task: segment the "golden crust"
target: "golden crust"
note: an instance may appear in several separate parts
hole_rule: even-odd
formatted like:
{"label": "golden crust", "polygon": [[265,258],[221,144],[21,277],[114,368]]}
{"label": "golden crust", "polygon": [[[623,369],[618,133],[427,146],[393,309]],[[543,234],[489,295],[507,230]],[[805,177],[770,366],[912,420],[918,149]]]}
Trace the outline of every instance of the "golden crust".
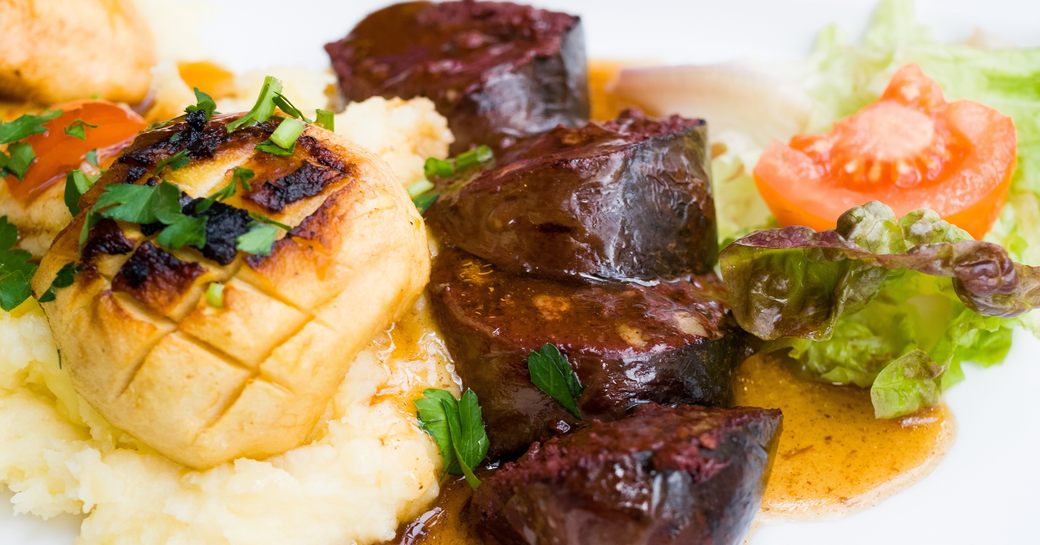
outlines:
{"label": "golden crust", "polygon": [[129,0],[0,0],[0,52],[0,96],[18,100],[48,104],[96,96],[106,99],[134,104],[142,101],[149,91],[152,67],[157,59],[151,32]]}
{"label": "golden crust", "polygon": [[[82,256],[77,246],[83,213],[63,231],[43,259],[33,287],[39,292],[48,286],[61,266],[79,259],[85,269],[44,308],[77,392],[113,423],[172,459],[193,467],[207,467],[240,457],[267,457],[305,442],[358,352],[406,310],[427,283],[430,259],[423,222],[402,187],[380,160],[327,130],[309,125],[291,157],[281,158],[254,151],[255,144],[268,136],[274,123],[222,136],[224,118],[209,122],[218,126],[211,147],[193,148],[191,164],[166,176],[191,196],[205,196],[227,183],[233,166],[245,165],[257,171],[251,191],[234,196],[227,204],[265,214],[295,227],[266,258],[238,255],[223,265],[190,248],[170,253],[155,247],[134,226],[120,225],[121,236],[96,227]],[[85,205],[95,201],[105,185],[124,182],[135,167],[173,153],[169,137],[185,129],[183,123],[142,135],[84,199]],[[225,283],[222,308],[211,307],[202,295],[211,282]],[[90,249],[120,247],[97,238],[112,235],[135,250],[105,254]],[[256,202],[282,208],[276,213]]]}

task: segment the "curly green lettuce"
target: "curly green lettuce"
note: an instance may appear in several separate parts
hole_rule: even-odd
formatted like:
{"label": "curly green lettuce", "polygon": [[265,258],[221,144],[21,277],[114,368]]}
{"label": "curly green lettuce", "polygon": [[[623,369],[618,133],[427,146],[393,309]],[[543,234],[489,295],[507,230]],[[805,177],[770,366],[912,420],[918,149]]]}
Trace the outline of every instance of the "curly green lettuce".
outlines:
{"label": "curly green lettuce", "polygon": [[801,226],[759,231],[738,240],[722,251],[720,265],[734,315],[744,329],[769,342],[766,351],[786,351],[810,375],[829,382],[870,387],[876,416],[883,418],[899,417],[937,403],[943,391],[962,379],[961,364],[967,360],[989,365],[1003,360],[1010,348],[1013,318],[1040,307],[1040,268],[1014,262],[1006,250],[993,243],[973,240],[966,232],[939,218],[933,211],[921,210],[897,219],[889,207],[874,201],[843,214],[836,230],[817,232]]}

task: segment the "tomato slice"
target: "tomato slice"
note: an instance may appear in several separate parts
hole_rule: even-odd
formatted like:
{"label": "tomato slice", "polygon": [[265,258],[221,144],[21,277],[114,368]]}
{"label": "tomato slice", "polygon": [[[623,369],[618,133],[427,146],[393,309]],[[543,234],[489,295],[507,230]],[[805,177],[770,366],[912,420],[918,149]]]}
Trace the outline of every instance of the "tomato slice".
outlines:
{"label": "tomato slice", "polygon": [[835,228],[837,218],[846,210],[873,200],[883,201],[899,215],[921,208],[930,208],[979,239],[992,227],[1005,201],[1016,160],[1016,134],[1012,119],[985,105],[968,101],[946,102],[939,86],[914,65],[907,65],[898,70],[879,101],[836,123],[828,134],[795,136],[787,145],[775,142],[765,150],[753,172],[758,189],[781,225],[804,225],[820,230]]}
{"label": "tomato slice", "polygon": [[[37,156],[21,181],[11,175],[5,179],[12,195],[22,203],[27,204],[52,186],[64,180],[68,172],[81,167],[86,173],[98,170],[85,161],[86,154],[92,150],[97,150],[99,165],[103,168],[112,162],[115,158],[145,126],[143,118],[125,106],[105,101],[76,101],[53,106],[64,113],[45,124],[46,132],[30,136],[25,141],[31,145]],[[76,120],[83,121],[84,140],[68,134],[64,131],[73,124],[79,125]]]}

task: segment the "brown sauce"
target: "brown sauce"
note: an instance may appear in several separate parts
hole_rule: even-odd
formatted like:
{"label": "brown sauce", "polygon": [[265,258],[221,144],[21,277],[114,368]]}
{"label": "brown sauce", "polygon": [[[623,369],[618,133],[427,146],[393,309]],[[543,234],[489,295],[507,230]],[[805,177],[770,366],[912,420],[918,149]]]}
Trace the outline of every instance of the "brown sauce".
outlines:
{"label": "brown sauce", "polygon": [[945,406],[935,407],[901,419],[875,420],[868,390],[851,387],[840,387],[807,381],[798,377],[789,363],[777,358],[757,356],[747,360],[738,371],[735,387],[736,401],[739,405],[781,409],[784,415],[783,430],[762,506],[763,516],[808,516],[839,513],[854,508],[868,506],[907,486],[930,471],[941,457],[954,435],[953,417]]}
{"label": "brown sauce", "polygon": [[443,483],[441,492],[433,506],[413,521],[401,527],[395,540],[386,543],[383,545],[483,545],[484,543],[476,534],[471,525],[466,524],[464,512],[468,507],[472,491],[463,478],[452,477]]}

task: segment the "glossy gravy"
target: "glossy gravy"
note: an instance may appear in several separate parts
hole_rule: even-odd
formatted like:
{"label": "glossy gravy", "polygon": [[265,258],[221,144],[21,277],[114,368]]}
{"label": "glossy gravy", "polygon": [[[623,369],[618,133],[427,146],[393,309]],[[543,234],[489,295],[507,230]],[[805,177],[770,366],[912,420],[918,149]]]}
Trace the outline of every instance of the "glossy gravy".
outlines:
{"label": "glossy gravy", "polygon": [[762,506],[764,517],[787,516],[805,517],[839,513],[854,508],[868,506],[905,487],[928,472],[941,457],[954,435],[954,421],[946,406],[935,407],[901,419],[875,420],[868,390],[851,387],[839,387],[798,378],[789,362],[775,357],[756,356],[745,361],[738,371],[734,391],[737,405],[782,409],[784,417],[783,429]]}

